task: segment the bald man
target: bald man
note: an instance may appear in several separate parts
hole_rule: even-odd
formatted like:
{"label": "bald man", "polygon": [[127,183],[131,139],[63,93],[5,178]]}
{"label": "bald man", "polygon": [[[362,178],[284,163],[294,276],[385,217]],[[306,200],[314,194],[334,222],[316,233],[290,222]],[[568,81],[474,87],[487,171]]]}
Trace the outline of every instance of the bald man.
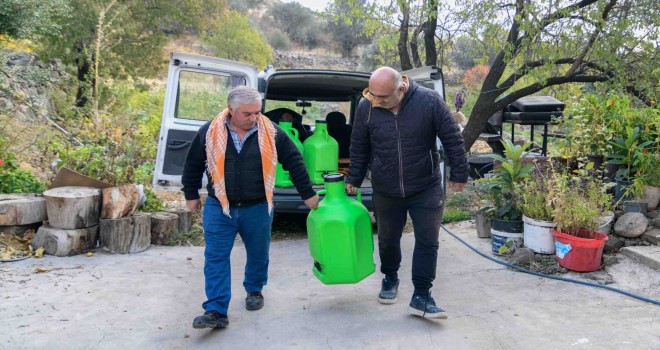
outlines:
{"label": "bald man", "polygon": [[455,191],[462,191],[468,176],[468,169],[464,143],[459,127],[444,102],[436,91],[422,87],[402,76],[393,68],[383,67],[373,72],[363,96],[357,107],[351,140],[349,174],[346,181],[346,191],[353,194],[362,183],[370,166],[373,190],[374,210],[378,225],[379,252],[381,260],[381,271],[384,275],[378,301],[383,304],[396,303],[399,283],[398,272],[401,261],[400,241],[408,213],[413,220],[415,244],[412,260],[412,279],[414,290],[409,309],[410,313],[421,317],[442,319],[447,318],[446,312],[437,306],[431,294],[432,283],[435,279],[439,231],[443,213],[444,200],[439,163],[440,156],[436,144],[436,137],[441,139],[451,170],[448,187]]}

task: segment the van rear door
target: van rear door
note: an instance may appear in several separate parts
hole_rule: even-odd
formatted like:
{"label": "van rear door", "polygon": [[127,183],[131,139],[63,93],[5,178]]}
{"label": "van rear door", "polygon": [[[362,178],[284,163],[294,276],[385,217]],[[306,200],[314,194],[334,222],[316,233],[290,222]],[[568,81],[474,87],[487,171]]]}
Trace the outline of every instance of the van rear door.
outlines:
{"label": "van rear door", "polygon": [[234,87],[243,85],[257,88],[257,68],[251,65],[219,58],[185,53],[171,53],[168,74],[156,163],[153,179],[153,188],[179,191],[181,187],[181,177],[186,156],[191,142],[199,128],[214,117],[226,107],[226,101],[228,93]]}

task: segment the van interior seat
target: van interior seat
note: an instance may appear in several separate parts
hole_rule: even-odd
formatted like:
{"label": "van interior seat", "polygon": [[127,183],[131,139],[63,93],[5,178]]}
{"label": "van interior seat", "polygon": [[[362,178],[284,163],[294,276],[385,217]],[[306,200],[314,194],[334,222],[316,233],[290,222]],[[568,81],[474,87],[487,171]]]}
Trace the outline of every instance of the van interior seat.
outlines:
{"label": "van interior seat", "polygon": [[349,149],[352,130],[352,126],[347,124],[346,123],[346,118],[344,114],[338,111],[334,111],[327,114],[326,118],[328,134],[338,142],[339,146],[339,158],[349,158],[350,154]]}
{"label": "van interior seat", "polygon": [[292,123],[294,128],[298,131],[298,137],[301,143],[305,141],[311,135],[311,131],[302,123],[302,115],[288,108],[283,107],[281,108],[277,108],[264,113],[270,120],[279,125],[279,121],[285,120],[284,115],[288,115],[293,117]]}

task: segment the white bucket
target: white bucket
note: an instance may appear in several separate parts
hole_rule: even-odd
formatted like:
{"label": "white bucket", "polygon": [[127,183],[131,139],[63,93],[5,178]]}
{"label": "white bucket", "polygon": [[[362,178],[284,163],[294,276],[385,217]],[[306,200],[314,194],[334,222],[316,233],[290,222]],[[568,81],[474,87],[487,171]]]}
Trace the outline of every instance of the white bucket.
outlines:
{"label": "white bucket", "polygon": [[608,235],[610,234],[612,226],[614,221],[615,215],[612,211],[608,211],[604,216],[600,217],[599,226],[595,231],[598,232]]}
{"label": "white bucket", "polygon": [[[492,252],[497,255],[508,255],[512,253],[518,247],[522,246],[523,242],[523,233],[513,233],[500,231],[491,229],[492,239]],[[502,249],[505,251],[500,252],[501,246],[506,246],[510,249]]]}
{"label": "white bucket", "polygon": [[552,228],[556,225],[552,222],[542,221],[529,218],[530,217],[523,216],[524,228],[524,245],[535,252],[543,254],[555,254],[555,242],[554,237],[551,233]]}

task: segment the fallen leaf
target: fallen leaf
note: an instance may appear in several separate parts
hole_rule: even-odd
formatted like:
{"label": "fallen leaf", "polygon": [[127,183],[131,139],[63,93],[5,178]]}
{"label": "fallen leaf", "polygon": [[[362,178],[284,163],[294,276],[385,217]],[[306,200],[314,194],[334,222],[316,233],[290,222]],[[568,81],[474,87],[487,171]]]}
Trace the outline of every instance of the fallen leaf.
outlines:
{"label": "fallen leaf", "polygon": [[49,272],[50,270],[50,269],[42,267],[36,267],[35,270],[36,273],[42,273]]}
{"label": "fallen leaf", "polygon": [[91,252],[89,252],[86,254],[88,258],[89,257],[90,257],[94,254]]}
{"label": "fallen leaf", "polygon": [[45,249],[44,247],[40,247],[35,251],[34,255],[36,258],[40,258],[43,257],[43,252],[44,254]]}

